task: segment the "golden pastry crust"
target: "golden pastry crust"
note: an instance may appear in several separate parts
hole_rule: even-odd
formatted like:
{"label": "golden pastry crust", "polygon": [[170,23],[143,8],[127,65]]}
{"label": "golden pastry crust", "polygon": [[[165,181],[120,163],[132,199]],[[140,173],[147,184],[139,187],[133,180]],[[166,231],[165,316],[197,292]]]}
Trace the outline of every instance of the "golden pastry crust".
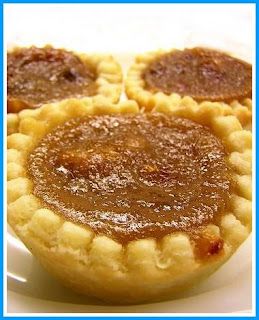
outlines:
{"label": "golden pastry crust", "polygon": [[220,138],[228,153],[228,160],[231,165],[237,186],[237,193],[231,196],[231,210],[223,215],[219,226],[210,224],[204,228],[204,232],[214,238],[222,238],[224,242],[223,250],[204,259],[200,259],[187,233],[179,232],[167,235],[160,240],[150,238],[131,241],[124,245],[106,236],[95,234],[91,229],[66,220],[52,210],[47,209],[32,192],[33,183],[28,176],[26,170],[26,157],[37,145],[42,137],[58,125],[69,119],[89,114],[132,113],[140,112],[137,103],[129,100],[116,105],[107,103],[104,99],[90,99],[83,102],[74,100],[62,103],[58,106],[46,105],[35,111],[23,111],[18,133],[8,136],[8,182],[7,186],[8,204],[8,221],[17,234],[47,270],[58,278],[66,285],[79,292],[115,303],[136,303],[169,298],[211,274],[234,253],[237,248],[247,237],[251,230],[252,211],[251,194],[251,132],[243,130],[239,121],[232,114],[231,107],[220,104],[203,103],[198,106],[194,103],[182,104],[178,106],[171,106],[166,100],[158,104],[155,111],[171,114],[187,118],[208,126],[215,135]]}
{"label": "golden pastry crust", "polygon": [[19,121],[19,117],[18,114],[14,113],[9,113],[11,114],[7,114],[7,135],[9,135],[13,133],[18,132]]}
{"label": "golden pastry crust", "polygon": [[[120,66],[111,55],[99,54],[93,54],[75,53],[75,55],[79,57],[81,61],[91,66],[96,70],[97,76],[95,83],[97,84],[96,93],[92,98],[97,97],[103,97],[113,103],[118,102],[120,98],[122,89],[122,70]],[[16,132],[18,127],[19,121],[19,116],[15,113],[8,113],[7,116],[7,133],[10,134]],[[11,105],[11,109],[19,111],[24,109],[24,102],[18,99],[8,96],[8,105]],[[58,101],[53,104],[57,105],[63,101],[67,101],[72,100],[69,98]],[[14,52],[20,48],[15,46],[10,52]],[[78,99],[83,102],[85,98],[85,97]],[[46,46],[47,48],[52,47]]]}
{"label": "golden pastry crust", "polygon": [[[143,71],[148,67],[151,62],[164,55],[175,50],[164,51],[163,49],[158,51],[150,52],[146,53],[136,56],[134,64],[129,69],[125,83],[125,87],[126,93],[129,99],[133,99],[138,102],[139,105],[149,111],[153,109],[157,104],[162,103],[168,103],[171,105],[176,107],[182,104],[185,104],[187,99],[189,102],[187,103],[199,105],[202,103],[196,101],[192,98],[188,96],[181,96],[177,93],[173,93],[169,95],[162,92],[154,93],[145,88],[145,82],[142,76]],[[233,114],[237,117],[244,128],[251,130],[252,126],[252,101],[249,97],[241,101],[234,100],[230,104],[233,110]],[[219,102],[224,108],[225,103]]]}

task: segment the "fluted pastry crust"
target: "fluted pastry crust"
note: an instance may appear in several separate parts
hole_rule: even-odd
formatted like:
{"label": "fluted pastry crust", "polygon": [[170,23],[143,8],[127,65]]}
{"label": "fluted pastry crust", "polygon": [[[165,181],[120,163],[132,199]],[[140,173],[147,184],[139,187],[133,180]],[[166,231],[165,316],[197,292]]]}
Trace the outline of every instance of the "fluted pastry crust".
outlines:
{"label": "fluted pastry crust", "polygon": [[203,230],[209,235],[222,238],[224,242],[223,250],[204,260],[199,258],[195,252],[194,245],[186,232],[179,232],[167,235],[161,240],[150,238],[131,241],[125,246],[106,236],[95,234],[91,229],[66,220],[52,210],[47,209],[32,192],[33,183],[28,176],[26,170],[26,157],[37,145],[42,137],[58,125],[69,119],[89,114],[132,113],[140,112],[136,102],[129,100],[116,105],[99,98],[94,99],[88,98],[83,101],[73,100],[63,102],[58,105],[50,104],[33,111],[25,110],[20,115],[19,133],[14,133],[8,137],[7,169],[8,221],[18,235],[29,249],[40,261],[45,268],[68,286],[79,292],[108,301],[119,303],[138,303],[146,301],[165,299],[194,284],[212,273],[233,254],[238,247],[247,237],[251,230],[252,211],[251,162],[251,133],[243,129],[237,118],[233,116],[230,106],[205,102],[198,105],[186,97],[179,106],[172,105],[165,98],[156,105],[155,111],[171,114],[193,120],[209,127],[214,134],[221,139],[228,153],[228,160],[231,165],[238,192],[231,197],[231,210],[223,215],[219,226],[210,224]]}
{"label": "fluted pastry crust", "polygon": [[[94,82],[97,84],[96,93],[92,98],[97,97],[103,97],[113,103],[118,102],[120,98],[122,89],[122,71],[120,66],[111,55],[99,54],[89,54],[79,53],[75,52],[74,54],[79,57],[81,61],[91,66],[95,69],[97,74],[97,78]],[[18,127],[19,120],[19,116],[15,113],[8,113],[7,116],[7,133],[10,134],[16,132]],[[19,106],[24,103],[18,99],[12,97],[8,97],[8,104],[11,104],[15,110],[20,108]],[[60,102],[65,101],[69,102],[70,98],[54,102],[53,105],[58,105]],[[10,51],[13,52],[19,49],[17,46]],[[78,99],[83,102],[85,98],[85,97]]]}
{"label": "fluted pastry crust", "polygon": [[[153,109],[157,104],[162,103],[168,103],[172,106],[178,106],[185,103],[187,101],[191,104],[195,104],[199,106],[201,104],[189,96],[181,96],[177,93],[173,93],[169,95],[162,92],[154,93],[148,90],[145,86],[145,82],[142,76],[143,71],[149,66],[149,64],[158,58],[170,52],[173,52],[174,50],[167,51],[163,50],[157,50],[159,51],[149,52],[136,56],[135,61],[128,71],[127,77],[125,83],[125,87],[126,93],[129,99],[133,99],[138,102],[139,105],[149,111]],[[233,114],[237,117],[244,128],[251,130],[252,126],[252,101],[249,97],[240,101],[234,100],[229,104],[232,108]],[[224,108],[225,103],[219,102]]]}

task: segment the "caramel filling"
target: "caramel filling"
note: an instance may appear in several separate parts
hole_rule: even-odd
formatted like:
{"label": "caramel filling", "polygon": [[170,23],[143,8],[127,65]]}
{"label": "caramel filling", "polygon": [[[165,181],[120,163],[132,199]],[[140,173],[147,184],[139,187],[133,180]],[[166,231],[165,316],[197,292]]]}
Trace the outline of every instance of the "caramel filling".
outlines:
{"label": "caramel filling", "polygon": [[244,98],[250,98],[252,95],[252,66],[245,62],[218,51],[202,48],[196,48],[192,49],[186,49],[182,51],[176,50],[170,53],[164,55],[154,60],[147,68],[143,74],[147,89],[154,92],[162,91],[167,94],[176,93],[182,96],[190,96],[198,101],[218,101],[229,102],[235,100],[240,100]]}
{"label": "caramel filling", "polygon": [[[106,235],[123,243],[136,239],[152,237],[159,239],[167,234],[178,231],[185,231],[191,235],[195,235],[203,227],[210,223],[217,223],[222,214],[227,210],[231,191],[230,172],[226,162],[224,148],[219,140],[205,127],[190,120],[153,113],[149,114],[89,116],[70,120],[47,135],[29,157],[28,171],[34,183],[34,194],[41,199],[45,205],[55,210],[66,219],[91,227],[96,233]],[[215,243],[210,245],[209,239],[204,242],[209,250],[216,251]]]}
{"label": "caramel filling", "polygon": [[61,100],[66,98],[88,96],[94,95],[96,90],[96,86],[95,82],[96,76],[95,72],[91,66],[81,61],[79,57],[70,52],[63,50],[53,48],[48,46],[43,48],[38,48],[34,47],[28,48],[21,48],[7,54],[7,73],[8,107],[8,112],[14,112],[20,110],[12,110],[12,99],[19,99],[22,108],[34,108],[46,103]]}

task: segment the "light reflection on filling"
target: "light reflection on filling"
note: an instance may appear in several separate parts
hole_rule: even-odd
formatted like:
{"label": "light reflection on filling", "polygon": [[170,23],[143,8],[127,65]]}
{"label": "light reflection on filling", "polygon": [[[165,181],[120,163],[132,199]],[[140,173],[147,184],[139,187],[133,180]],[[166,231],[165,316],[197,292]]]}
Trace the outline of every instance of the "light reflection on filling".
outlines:
{"label": "light reflection on filling", "polygon": [[160,114],[140,114],[136,115],[92,116],[74,119],[59,127],[45,137],[29,158],[28,171],[34,183],[34,194],[41,198],[45,205],[56,210],[71,221],[89,226],[97,233],[107,235],[123,243],[135,239],[151,237],[159,238],[174,231],[186,231],[193,235],[201,227],[211,222],[216,223],[223,212],[225,212],[230,198],[231,186],[229,170],[225,158],[226,154],[220,141],[205,127],[186,119],[170,117]]}

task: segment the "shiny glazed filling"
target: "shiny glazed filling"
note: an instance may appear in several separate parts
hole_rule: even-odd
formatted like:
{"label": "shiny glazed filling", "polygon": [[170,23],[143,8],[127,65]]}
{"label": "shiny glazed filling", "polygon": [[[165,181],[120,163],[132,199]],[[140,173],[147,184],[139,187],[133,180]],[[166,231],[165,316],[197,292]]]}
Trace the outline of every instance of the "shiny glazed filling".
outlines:
{"label": "shiny glazed filling", "polygon": [[172,93],[177,93],[182,96],[190,96],[199,102],[204,100],[229,102],[236,99],[250,98],[252,95],[252,66],[245,62],[218,51],[202,48],[192,48],[194,49],[176,50],[162,56],[154,60],[147,68],[143,74],[147,89],[156,92],[161,91],[169,95]]}
{"label": "shiny glazed filling", "polygon": [[[43,138],[38,146],[29,157],[28,172],[34,183],[34,194],[41,199],[45,205],[55,210],[66,219],[91,227],[96,233],[106,235],[123,243],[136,239],[152,237],[159,239],[167,234],[178,231],[185,231],[194,236],[204,226],[210,223],[217,223],[222,213],[226,212],[231,192],[230,172],[225,159],[226,154],[220,141],[205,127],[189,120],[160,114],[143,114],[89,116],[71,120],[60,126]],[[221,242],[215,245],[221,246]]]}
{"label": "shiny glazed filling", "polygon": [[[17,49],[7,55],[7,77],[8,99],[19,99],[29,108],[39,107],[42,104],[72,97],[78,97],[87,96],[95,94],[96,88],[95,80],[96,76],[95,72],[91,66],[87,65],[71,52],[46,46],[48,47],[38,48],[34,47]],[[7,111],[12,112],[12,110]]]}

